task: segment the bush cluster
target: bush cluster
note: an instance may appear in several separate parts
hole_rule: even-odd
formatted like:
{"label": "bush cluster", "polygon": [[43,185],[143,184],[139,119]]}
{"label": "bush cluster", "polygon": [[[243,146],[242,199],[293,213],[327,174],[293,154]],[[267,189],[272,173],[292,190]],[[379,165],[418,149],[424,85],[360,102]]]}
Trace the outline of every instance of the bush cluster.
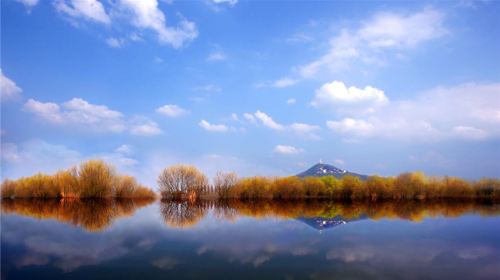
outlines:
{"label": "bush cluster", "polygon": [[39,173],[35,175],[14,180],[3,180],[1,187],[1,198],[109,198],[113,197],[118,198],[151,198],[155,197],[155,193],[150,189],[138,183],[133,177],[117,174],[113,167],[100,160],[90,160],[77,167],[73,167],[67,170],[60,171],[53,175]]}

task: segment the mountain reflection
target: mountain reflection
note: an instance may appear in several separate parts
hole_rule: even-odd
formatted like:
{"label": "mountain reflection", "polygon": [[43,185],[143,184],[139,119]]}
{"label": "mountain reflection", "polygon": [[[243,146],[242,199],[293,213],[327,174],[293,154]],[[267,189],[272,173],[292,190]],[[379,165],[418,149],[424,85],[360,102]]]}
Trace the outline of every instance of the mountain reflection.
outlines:
{"label": "mountain reflection", "polygon": [[417,222],[430,217],[458,217],[468,214],[473,214],[483,216],[495,216],[500,215],[500,204],[483,203],[474,201],[432,201],[426,202],[416,201],[358,202],[346,203],[320,200],[294,201],[276,201],[272,200],[256,201],[228,200],[230,201],[204,201],[200,202],[178,201],[162,201],[160,207],[161,214],[166,224],[170,227],[178,227],[182,228],[194,226],[210,212],[218,219],[233,221],[242,216],[257,218],[270,218],[297,219],[314,223],[328,224],[332,226],[312,226],[318,229],[326,228],[356,220],[368,218],[373,220],[386,219],[402,219]]}
{"label": "mountain reflection", "polygon": [[1,205],[2,214],[14,214],[32,217],[39,219],[54,219],[60,222],[68,223],[75,226],[81,227],[90,232],[97,232],[102,231],[110,226],[116,219],[121,217],[132,216],[136,210],[152,203],[155,199],[86,199],[82,200],[78,199],[3,199]]}

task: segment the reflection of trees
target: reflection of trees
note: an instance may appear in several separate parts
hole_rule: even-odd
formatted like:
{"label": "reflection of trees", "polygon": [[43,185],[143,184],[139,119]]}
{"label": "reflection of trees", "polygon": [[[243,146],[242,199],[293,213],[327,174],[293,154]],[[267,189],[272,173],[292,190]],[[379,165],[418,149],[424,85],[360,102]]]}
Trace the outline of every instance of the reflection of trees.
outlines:
{"label": "reflection of trees", "polygon": [[196,224],[206,215],[210,207],[211,202],[205,201],[193,202],[182,200],[184,201],[162,201],[160,208],[161,214],[166,224],[172,227],[178,227],[182,228],[194,226]]}
{"label": "reflection of trees", "polygon": [[373,202],[369,201],[361,202],[341,203],[333,201],[319,200],[286,201],[266,200],[250,201],[236,200],[227,200],[211,202],[207,201],[194,203],[163,201],[161,205],[162,214],[168,226],[181,227],[192,226],[200,220],[213,208],[214,217],[225,220],[234,220],[239,216],[248,216],[256,218],[266,218],[273,217],[294,219],[300,217],[306,218],[311,217],[331,218],[339,216],[348,219],[354,219],[364,216],[375,220],[382,219],[402,219],[412,221],[420,221],[425,218],[441,216],[446,217],[457,217],[467,214],[475,214],[483,216],[493,216],[500,215],[500,204],[483,203],[469,200],[452,202],[448,200],[427,202],[417,201],[401,201]]}
{"label": "reflection of trees", "polygon": [[53,219],[81,227],[89,231],[95,232],[104,230],[112,224],[114,220],[121,217],[133,215],[136,210],[153,202],[155,199],[54,199],[2,199],[1,209],[3,213],[11,213],[33,217],[39,219]]}

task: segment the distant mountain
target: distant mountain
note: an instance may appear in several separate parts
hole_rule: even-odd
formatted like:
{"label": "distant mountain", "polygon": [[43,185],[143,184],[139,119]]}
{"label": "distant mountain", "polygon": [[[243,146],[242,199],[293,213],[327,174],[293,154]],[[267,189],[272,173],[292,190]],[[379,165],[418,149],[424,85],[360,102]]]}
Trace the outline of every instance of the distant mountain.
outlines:
{"label": "distant mountain", "polygon": [[297,218],[296,220],[300,221],[308,225],[317,230],[321,230],[328,229],[356,221],[366,219],[366,217],[362,216],[357,219],[347,219],[341,216],[335,216],[337,217],[329,218],[316,217],[304,218]]}
{"label": "distant mountain", "polygon": [[307,170],[301,173],[297,174],[298,177],[316,177],[329,176],[333,176],[337,178],[341,178],[348,175],[358,177],[363,180],[367,179],[368,177],[367,175],[363,175],[351,172],[341,169],[329,164],[318,163]]}

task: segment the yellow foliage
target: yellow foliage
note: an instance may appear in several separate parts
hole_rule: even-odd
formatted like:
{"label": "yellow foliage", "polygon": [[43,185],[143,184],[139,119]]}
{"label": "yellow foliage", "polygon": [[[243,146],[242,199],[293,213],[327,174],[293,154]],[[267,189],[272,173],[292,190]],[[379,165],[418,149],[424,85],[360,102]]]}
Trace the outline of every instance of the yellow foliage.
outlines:
{"label": "yellow foliage", "polygon": [[67,170],[59,171],[53,175],[48,175],[40,173],[29,177],[23,177],[16,180],[6,180],[2,183],[0,195],[4,198],[105,198],[114,197],[118,198],[123,197],[131,198],[135,197],[146,198],[154,198],[156,195],[152,190],[137,183],[133,177],[117,175],[113,167],[100,160],[91,160],[81,164],[79,167],[73,167]]}

